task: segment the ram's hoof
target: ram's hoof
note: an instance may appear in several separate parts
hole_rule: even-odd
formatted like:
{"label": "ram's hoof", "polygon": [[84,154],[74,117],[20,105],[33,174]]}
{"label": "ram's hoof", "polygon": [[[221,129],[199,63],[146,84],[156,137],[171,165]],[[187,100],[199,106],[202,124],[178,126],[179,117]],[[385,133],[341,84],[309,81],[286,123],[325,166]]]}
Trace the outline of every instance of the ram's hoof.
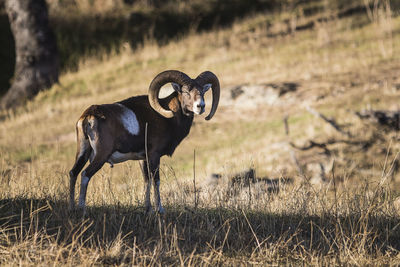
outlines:
{"label": "ram's hoof", "polygon": [[157,211],[158,214],[160,215],[164,215],[165,213],[165,211],[163,207],[160,207]]}
{"label": "ram's hoof", "polygon": [[145,208],[145,212],[148,216],[148,214],[152,214],[154,212],[151,206],[146,206]]}

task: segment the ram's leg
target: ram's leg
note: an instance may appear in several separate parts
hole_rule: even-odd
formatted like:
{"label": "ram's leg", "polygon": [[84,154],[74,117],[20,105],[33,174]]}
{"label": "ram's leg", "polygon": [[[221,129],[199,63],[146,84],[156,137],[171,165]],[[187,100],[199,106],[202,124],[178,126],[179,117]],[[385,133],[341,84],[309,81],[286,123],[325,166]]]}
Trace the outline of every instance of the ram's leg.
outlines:
{"label": "ram's leg", "polygon": [[113,140],[106,128],[102,127],[98,123],[96,119],[89,118],[89,123],[90,127],[88,131],[89,142],[92,149],[90,155],[94,154],[87,168],[82,172],[81,177],[81,186],[79,200],[79,207],[84,210],[86,205],[86,197],[87,187],[89,182],[91,178],[104,164],[109,158],[112,153],[112,143],[108,140]]}
{"label": "ram's leg", "polygon": [[74,166],[69,173],[70,179],[70,187],[69,194],[70,192],[69,201],[69,207],[71,211],[73,209],[75,205],[75,200],[74,202],[75,196],[75,188],[77,177],[80,171],[81,171],[88,160],[90,153],[91,148],[86,151],[78,158],[77,159],[77,160],[74,165]]}
{"label": "ram's leg", "polygon": [[[160,156],[152,156],[149,160],[149,165],[145,159],[140,163],[145,183],[145,206],[146,212],[151,211],[150,190],[151,192],[151,183],[153,183],[154,189],[155,208],[157,212],[161,214],[164,213],[164,210],[161,203],[159,188],[160,183],[159,172]],[[150,175],[148,174],[150,170]]]}
{"label": "ram's leg", "polygon": [[159,192],[160,183],[159,170],[160,158],[158,157],[154,157],[156,158],[152,159],[150,167],[151,174],[153,181],[154,193],[155,207],[158,213],[163,214],[164,212],[164,210],[161,203],[160,190]]}
{"label": "ram's leg", "polygon": [[145,200],[144,200],[146,212],[150,212],[152,209],[150,199],[151,180],[149,177],[148,169],[148,165],[146,160],[143,160],[140,164],[144,180],[145,186]]}
{"label": "ram's leg", "polygon": [[90,146],[89,141],[82,136],[79,131],[81,129],[77,129],[78,131],[78,137],[77,150],[75,163],[72,169],[70,170],[69,175],[70,179],[69,202],[69,208],[70,210],[74,209],[75,204],[74,200],[75,196],[75,188],[77,177],[79,173],[83,168],[88,160],[92,149]]}
{"label": "ram's leg", "polygon": [[82,172],[81,177],[81,184],[79,200],[79,208],[85,210],[86,202],[86,195],[88,184],[91,178],[97,171],[101,169],[101,168],[107,160],[108,158],[108,153],[106,157],[102,154],[97,154],[87,168]]}

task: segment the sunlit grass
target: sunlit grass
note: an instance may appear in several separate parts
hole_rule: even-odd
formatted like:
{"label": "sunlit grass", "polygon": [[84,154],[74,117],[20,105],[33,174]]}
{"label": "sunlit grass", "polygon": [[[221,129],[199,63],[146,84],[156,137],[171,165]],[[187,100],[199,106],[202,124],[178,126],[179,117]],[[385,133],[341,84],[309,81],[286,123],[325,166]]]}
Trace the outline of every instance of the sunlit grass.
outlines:
{"label": "sunlit grass", "polygon": [[[342,264],[367,265],[398,264],[399,243],[397,175],[389,179],[387,174],[399,151],[397,133],[387,133],[362,123],[353,115],[355,111],[369,107],[387,109],[398,108],[398,92],[399,46],[393,45],[393,53],[383,56],[381,46],[400,43],[400,17],[392,17],[393,30],[392,39],[377,35],[372,23],[357,25],[358,16],[341,18],[303,31],[270,37],[265,22],[279,23],[280,16],[260,15],[237,22],[230,28],[188,36],[161,46],[150,40],[133,52],[128,46],[101,58],[85,58],[79,64],[79,71],[62,74],[59,83],[19,110],[2,114],[0,125],[0,211],[0,262],[6,265],[45,265],[52,264],[77,265],[101,264],[124,265],[171,265],[308,264],[317,265]],[[166,69],[179,69],[193,77],[205,70],[212,70],[220,79],[223,93],[220,108],[213,119],[207,123],[203,117],[196,118],[190,134],[177,149],[172,158],[163,158],[161,168],[161,193],[167,212],[166,217],[146,216],[143,207],[143,183],[138,162],[127,162],[111,168],[107,165],[94,176],[89,185],[87,198],[89,207],[87,217],[66,212],[68,174],[75,157],[75,122],[85,108],[94,103],[108,103],[146,92],[153,76]],[[374,148],[368,151],[337,145],[332,150],[338,155],[328,183],[313,186],[297,172],[291,157],[288,140],[300,145],[311,139],[323,141],[329,138],[344,138],[328,125],[306,111],[308,105],[344,125],[352,123],[349,130],[361,140],[377,133],[381,138]],[[243,84],[285,83],[298,83],[298,90],[274,105],[229,107],[230,87]],[[237,196],[231,196],[228,176],[254,166],[260,176],[294,178],[294,183],[283,186],[277,195],[266,194],[265,184],[258,184],[243,188]],[[207,185],[210,173],[220,173],[223,177],[215,189]],[[283,120],[287,115],[291,133],[286,137]],[[303,157],[320,157],[315,153]]]}

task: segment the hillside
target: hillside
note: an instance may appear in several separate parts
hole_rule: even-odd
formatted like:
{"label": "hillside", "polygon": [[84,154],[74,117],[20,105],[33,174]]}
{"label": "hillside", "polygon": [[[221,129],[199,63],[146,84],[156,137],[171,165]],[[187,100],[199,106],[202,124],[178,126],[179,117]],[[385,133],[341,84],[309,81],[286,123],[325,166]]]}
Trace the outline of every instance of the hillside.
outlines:
{"label": "hillside", "polygon": [[[144,265],[287,264],[397,264],[400,247],[398,188],[400,184],[398,169],[399,138],[397,125],[387,125],[359,116],[374,110],[398,111],[400,96],[400,18],[397,8],[383,5],[349,11],[350,7],[334,9],[321,5],[321,10],[310,15],[300,15],[285,11],[252,15],[233,22],[231,26],[202,32],[191,32],[181,38],[162,43],[150,38],[134,48],[126,41],[119,48],[99,56],[86,56],[77,63],[77,71],[65,71],[57,85],[40,95],[21,109],[0,113],[0,180],[3,188],[0,192],[0,261],[5,264],[42,265],[52,262],[68,265],[95,263],[115,265],[136,264]],[[95,103],[108,103],[146,92],[153,77],[165,69],[179,69],[193,77],[205,70],[211,70],[219,77],[222,89],[219,109],[211,121],[205,121],[203,116],[197,117],[190,134],[178,148],[172,158],[163,158],[161,170],[161,195],[167,211],[166,217],[146,216],[143,210],[143,183],[138,163],[132,162],[103,167],[90,182],[87,198],[89,212],[86,218],[66,212],[68,173],[74,161],[76,145],[74,124],[84,109]],[[230,178],[253,167],[260,182],[245,182],[232,194]],[[271,190],[267,181],[274,178],[284,178],[291,183],[279,182],[279,190]],[[214,184],[212,174],[220,174],[221,178]],[[290,131],[285,133],[285,117]]]}

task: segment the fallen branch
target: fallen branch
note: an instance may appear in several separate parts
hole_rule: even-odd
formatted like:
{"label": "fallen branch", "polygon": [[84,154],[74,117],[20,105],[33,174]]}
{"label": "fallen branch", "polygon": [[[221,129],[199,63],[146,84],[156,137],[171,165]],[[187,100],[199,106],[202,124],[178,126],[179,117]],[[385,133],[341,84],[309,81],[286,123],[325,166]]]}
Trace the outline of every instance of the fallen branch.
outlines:
{"label": "fallen branch", "polygon": [[328,139],[326,142],[322,143],[317,142],[310,140],[308,140],[308,144],[301,146],[299,146],[293,143],[294,142],[289,142],[289,143],[293,148],[304,151],[309,150],[316,147],[324,149],[327,155],[330,155],[330,151],[327,147],[328,145],[337,144],[344,143],[342,144],[355,145],[359,145],[365,148],[369,147],[371,145],[371,141],[369,140],[356,141],[348,140],[344,140]]}
{"label": "fallen branch", "polygon": [[298,146],[293,143],[294,142],[289,142],[290,146],[296,149],[303,151],[309,150],[315,147],[321,148],[323,149],[325,154],[327,155],[331,155],[331,151],[327,148],[327,143],[318,143],[311,140],[309,140],[307,145],[302,146]]}
{"label": "fallen branch", "polygon": [[314,109],[308,106],[307,105],[306,109],[308,112],[320,118],[332,126],[335,130],[344,135],[350,138],[352,137],[351,133],[342,129],[333,118],[331,119],[328,118],[324,115],[320,113]]}

